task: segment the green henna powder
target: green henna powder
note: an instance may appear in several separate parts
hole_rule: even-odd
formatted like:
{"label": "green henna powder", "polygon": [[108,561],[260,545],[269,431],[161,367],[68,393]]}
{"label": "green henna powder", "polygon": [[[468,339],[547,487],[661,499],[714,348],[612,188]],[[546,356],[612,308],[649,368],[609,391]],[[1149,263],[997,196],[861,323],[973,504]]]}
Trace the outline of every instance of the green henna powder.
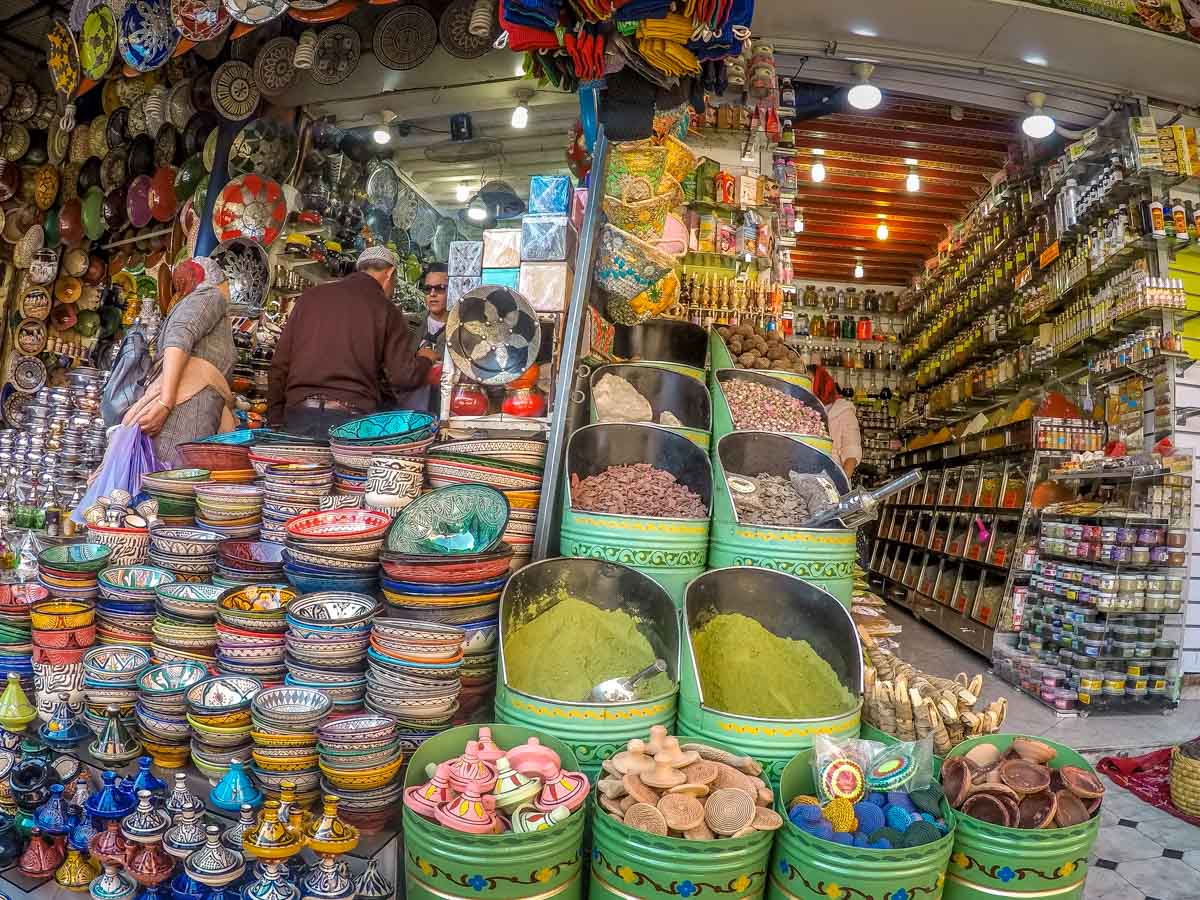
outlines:
{"label": "green henna powder", "polygon": [[767,630],[756,620],[741,614],[721,614],[709,619],[691,637],[706,706],[736,715],[760,717],[808,719],[840,714],[852,709],[856,701],[847,688],[842,685],[832,667],[814,651],[807,641],[781,638]]}
{"label": "green henna powder", "polygon": [[[608,679],[629,676],[653,663],[656,657],[648,640],[638,629],[638,620],[622,610],[602,610],[559,589],[556,593],[561,599],[545,612],[517,628],[504,642],[504,658],[508,685],[521,692],[567,702],[584,702],[594,686]],[[665,673],[638,685],[639,697],[654,697],[671,691],[672,683]]]}

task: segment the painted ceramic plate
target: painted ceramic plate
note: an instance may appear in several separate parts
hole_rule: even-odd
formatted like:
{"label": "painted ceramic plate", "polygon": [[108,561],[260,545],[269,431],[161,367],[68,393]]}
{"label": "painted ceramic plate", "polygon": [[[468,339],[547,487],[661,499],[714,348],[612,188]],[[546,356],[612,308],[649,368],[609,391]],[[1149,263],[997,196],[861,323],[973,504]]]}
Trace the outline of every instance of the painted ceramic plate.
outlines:
{"label": "painted ceramic plate", "polygon": [[218,239],[223,241],[241,237],[253,239],[269,247],[278,237],[286,219],[287,209],[282,189],[277,181],[254,174],[248,174],[231,179],[222,191],[213,208],[213,227]]}
{"label": "painted ceramic plate", "polygon": [[39,390],[45,385],[47,377],[46,366],[39,357],[31,356],[18,358],[12,367],[12,383],[17,391],[24,393],[34,393]]}
{"label": "painted ceramic plate", "polygon": [[419,203],[412,223],[408,228],[410,239],[415,243],[422,246],[430,245],[438,223],[438,213],[430,206],[424,203]]}
{"label": "painted ceramic plate", "polygon": [[219,3],[210,4],[204,0],[171,0],[172,18],[184,38],[199,43],[215,39],[226,32],[232,24],[232,18],[224,6]]}
{"label": "painted ceramic plate", "polygon": [[49,314],[52,303],[48,291],[39,286],[32,286],[25,291],[20,303],[20,313],[24,318],[44,320]]}
{"label": "painted ceramic plate", "polygon": [[65,22],[55,18],[46,36],[48,46],[47,63],[55,91],[67,98],[71,98],[79,84],[80,76],[80,61],[75,39]]}
{"label": "painted ceramic plate", "polygon": [[169,0],[129,0],[121,12],[119,32],[119,47],[122,58],[132,68],[139,72],[149,72],[164,65],[170,57],[179,41],[180,35],[172,20]]}
{"label": "painted ceramic plate", "polygon": [[388,209],[394,208],[402,182],[398,173],[391,161],[380,161],[373,169],[367,179],[366,186],[367,199],[371,204]]}
{"label": "painted ceramic plate", "polygon": [[47,331],[45,324],[39,319],[25,319],[18,324],[14,340],[16,347],[20,353],[26,356],[33,356],[41,352],[46,345]]}
{"label": "painted ceramic plate", "polygon": [[295,134],[292,130],[270,119],[260,118],[245,125],[234,139],[229,152],[228,164],[230,177],[256,172],[263,176],[281,181],[288,177],[295,165],[297,157],[297,144]]}
{"label": "painted ceramic plate", "polygon": [[259,100],[259,92],[254,80],[253,70],[248,64],[238,61],[228,61],[220,66],[213,75],[211,84],[213,102],[218,112],[225,118],[232,121],[241,121],[250,117],[257,107]]}
{"label": "painted ceramic plate", "polygon": [[438,35],[442,45],[451,55],[461,59],[474,59],[482,56],[491,50],[494,33],[480,37],[472,34],[469,27],[475,0],[453,0],[442,13],[438,25]]}
{"label": "painted ceramic plate", "polygon": [[84,75],[94,81],[102,80],[110,68],[118,49],[117,26],[112,9],[104,3],[92,9],[85,18],[78,45],[78,50],[81,67]]}
{"label": "painted ceramic plate", "polygon": [[18,82],[13,85],[10,99],[3,109],[2,114],[3,121],[18,123],[26,122],[33,118],[37,110],[38,100],[37,89],[27,82]]}
{"label": "painted ceramic plate", "polygon": [[438,41],[438,25],[432,15],[420,6],[405,5],[392,10],[376,23],[373,34],[373,48],[376,58],[381,65],[394,70],[408,70],[416,67],[431,55]]}
{"label": "painted ceramic plate", "polygon": [[264,44],[257,54],[254,65],[255,80],[263,95],[269,97],[279,96],[285,92],[296,82],[299,70],[293,64],[297,42],[289,37],[277,37]]}
{"label": "painted ceramic plate", "polygon": [[149,202],[149,194],[151,186],[151,178],[146,175],[139,175],[131,181],[127,194],[126,209],[129,221],[136,228],[146,227],[152,217]]}
{"label": "painted ceramic plate", "polygon": [[195,111],[191,98],[191,80],[187,79],[174,85],[169,93],[167,103],[167,119],[178,131],[183,132]]}
{"label": "painted ceramic plate", "polygon": [[230,283],[230,301],[233,305],[252,310],[260,309],[269,289],[271,277],[268,255],[260,244],[247,238],[237,238],[224,241],[216,247],[211,256],[221,267]]}
{"label": "painted ceramic plate", "polygon": [[320,541],[339,540],[368,540],[379,537],[389,528],[391,520],[388,514],[366,510],[348,510],[317,511],[290,519],[285,526],[288,534],[307,539]]}
{"label": "painted ceramic plate", "polygon": [[111,148],[120,148],[125,142],[129,135],[127,130],[128,126],[129,110],[124,106],[117,106],[108,115],[106,126],[106,137],[107,145]]}
{"label": "painted ceramic plate", "polygon": [[86,237],[90,240],[96,241],[108,230],[103,214],[104,191],[98,186],[92,186],[84,195],[82,199],[82,218]]}
{"label": "painted ceramic plate", "polygon": [[451,311],[446,327],[448,351],[457,368],[474,380],[486,385],[503,385],[516,379],[536,361],[541,341],[541,328],[536,314],[524,297],[516,291],[503,287],[483,286],[467,293]]}
{"label": "painted ceramic plate", "polygon": [[288,9],[287,0],[224,0],[224,6],[226,10],[233,19],[240,23],[252,25],[260,25],[273,20],[283,15]]}
{"label": "painted ceramic plate", "polygon": [[314,61],[310,71],[311,76],[318,84],[333,85],[342,82],[354,72],[358,65],[361,55],[361,39],[356,29],[343,23],[329,26],[320,33],[314,52]]}
{"label": "painted ceramic plate", "polygon": [[7,161],[15,163],[21,159],[29,148],[30,138],[28,130],[22,125],[14,123],[8,123],[0,133],[0,157]]}

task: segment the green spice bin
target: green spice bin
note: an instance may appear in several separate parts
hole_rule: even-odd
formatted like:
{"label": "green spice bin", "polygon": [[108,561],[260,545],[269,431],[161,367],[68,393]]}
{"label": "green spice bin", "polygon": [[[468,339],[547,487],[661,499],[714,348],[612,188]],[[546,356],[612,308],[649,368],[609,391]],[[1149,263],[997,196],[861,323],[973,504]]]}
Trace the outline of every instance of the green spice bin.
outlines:
{"label": "green spice bin", "polygon": [[[992,900],[1002,898],[1081,900],[1087,875],[1089,854],[1100,827],[1099,813],[1080,825],[1065,828],[1025,829],[997,826],[959,813],[956,817],[957,835],[947,874],[944,897],[948,900]],[[1052,769],[1069,764],[1094,773],[1092,766],[1073,749],[1036,735],[1032,738],[1055,749],[1057,755],[1049,764]],[[969,739],[954,747],[946,757],[961,756],[980,743],[992,744],[1004,752],[1020,734],[996,734]]]}
{"label": "green spice bin", "polygon": [[[787,394],[799,400],[810,408],[818,412],[828,431],[828,415],[824,406],[809,389],[779,377],[781,373],[773,373],[766,371],[727,368],[714,370],[710,386],[713,414],[713,442],[718,441],[723,436],[737,430],[724,390],[724,385],[735,381],[754,382]],[[798,440],[827,454],[832,453],[833,446],[831,438],[827,436],[791,434]]]}
{"label": "green spice bin", "polygon": [[673,731],[677,707],[677,687],[667,694],[621,704],[566,702],[519,691],[508,683],[505,663],[506,637],[519,626],[547,608],[538,599],[558,590],[603,609],[624,608],[636,619],[658,657],[666,661],[668,677],[678,685],[680,644],[678,615],[671,597],[653,580],[635,569],[591,559],[555,558],[529,564],[516,572],[506,585],[500,601],[500,646],[495,709],[497,720],[550,734],[568,745],[583,771],[595,781],[603,761],[622,749],[630,738],[647,738],[652,725],[661,725]]}
{"label": "green spice bin", "polygon": [[805,750],[794,758],[784,770],[776,794],[776,809],[786,820],[777,835],[772,856],[767,897],[771,900],[922,900],[938,900],[943,894],[946,867],[955,841],[954,816],[943,800],[943,815],[950,826],[949,832],[936,841],[916,847],[885,850],[850,847],[819,839],[799,829],[788,820],[787,803],[792,796],[816,794],[811,768],[812,750]]}
{"label": "green spice bin", "polygon": [[712,469],[707,453],[687,438],[665,428],[652,424],[609,423],[584,426],[573,433],[568,441],[566,455],[567,483],[563,491],[560,548],[564,556],[588,557],[626,565],[645,573],[659,583],[679,607],[686,583],[706,569],[710,518],[694,519],[621,515],[574,510],[572,506],[571,481],[602,472],[611,466],[647,463],[669,472],[699,496],[707,511],[712,512]]}
{"label": "green spice bin", "polygon": [[857,552],[855,531],[847,529],[802,529],[739,523],[733,502],[729,480],[731,476],[752,476],[764,473],[787,477],[790,471],[827,475],[841,494],[849,491],[849,482],[840,466],[826,453],[792,436],[760,431],[737,431],[716,439],[713,457],[713,513],[709,540],[708,563],[712,568],[747,565],[773,569],[797,576],[833,594],[848,608],[853,595],[853,573]]}
{"label": "green spice bin", "polygon": [[[578,900],[583,896],[586,879],[582,846],[591,798],[559,826],[529,834],[478,835],[454,831],[420,816],[405,806],[403,814],[405,893],[408,900],[453,900],[485,896],[502,900],[518,898],[556,898]],[[405,780],[406,788],[424,783],[426,766],[460,755],[467,741],[477,737],[478,725],[460,726],[430,738],[411,756]],[[506,749],[535,737],[559,754],[565,769],[578,772],[578,762],[568,746],[554,737],[526,728],[502,724],[491,726],[493,738]]]}
{"label": "green spice bin", "polygon": [[[685,600],[679,706],[677,732],[682,742],[689,738],[729,745],[763,763],[763,778],[774,785],[796,753],[811,747],[818,733],[837,739],[858,736],[862,710],[863,668],[860,642],[849,612],[834,596],[798,578],[780,572],[750,567],[736,567],[709,571],[689,584]],[[712,616],[721,613],[739,613],[758,620],[767,630],[781,637],[807,640],[817,654],[828,662],[843,685],[857,698],[852,710],[817,719],[775,719],[732,714],[706,704],[694,656],[691,636]]]}
{"label": "green spice bin", "polygon": [[[710,389],[714,389],[716,384],[715,373],[721,369],[736,369],[736,364],[727,346],[717,330],[717,326],[712,326],[709,331],[709,360],[710,370],[708,382]],[[811,392],[812,386],[812,379],[809,374],[773,369],[755,370],[799,386]]]}
{"label": "green spice bin", "polygon": [[702,326],[676,319],[652,319],[635,326],[616,326],[612,351],[614,356],[627,360],[653,364],[688,376],[703,384],[705,380],[705,365],[708,347],[708,334]]}
{"label": "green spice bin", "polygon": [[[654,423],[685,437],[705,451],[709,450],[711,434],[711,398],[703,383],[695,378],[673,370],[660,363],[604,365],[592,371],[589,381],[592,392],[591,421],[597,421],[597,411],[594,396],[596,386],[605,375],[612,375],[625,379],[651,404]],[[664,412],[670,412],[683,423],[677,426],[664,424],[661,419]]]}

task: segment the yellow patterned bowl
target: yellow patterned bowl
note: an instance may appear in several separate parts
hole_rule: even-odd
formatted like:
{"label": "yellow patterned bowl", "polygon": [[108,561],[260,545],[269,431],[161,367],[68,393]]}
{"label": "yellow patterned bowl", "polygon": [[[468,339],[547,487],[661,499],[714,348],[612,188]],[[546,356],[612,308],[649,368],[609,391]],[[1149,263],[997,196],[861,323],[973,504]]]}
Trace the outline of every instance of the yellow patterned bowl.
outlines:
{"label": "yellow patterned bowl", "polygon": [[252,754],[255,764],[265,772],[284,774],[294,772],[310,771],[317,767],[319,758],[317,753],[313,753],[291,757],[275,757],[263,755],[259,749],[253,749]]}
{"label": "yellow patterned bowl", "polygon": [[339,790],[368,790],[380,788],[391,782],[403,764],[403,756],[393,762],[383,766],[369,769],[352,771],[331,768],[323,762],[319,766],[329,783]]}
{"label": "yellow patterned bowl", "polygon": [[251,730],[250,734],[256,746],[260,748],[300,748],[315,747],[318,742],[315,733],[302,734],[288,733],[278,733],[255,730]]}
{"label": "yellow patterned bowl", "polygon": [[189,713],[189,718],[195,723],[213,728],[237,728],[248,725],[251,721],[251,713],[249,708],[245,709],[215,714],[204,714],[193,711]]}
{"label": "yellow patterned bowl", "polygon": [[68,630],[86,627],[94,623],[95,611],[93,604],[87,601],[52,598],[34,602],[30,608],[30,619],[32,628],[40,630]]}

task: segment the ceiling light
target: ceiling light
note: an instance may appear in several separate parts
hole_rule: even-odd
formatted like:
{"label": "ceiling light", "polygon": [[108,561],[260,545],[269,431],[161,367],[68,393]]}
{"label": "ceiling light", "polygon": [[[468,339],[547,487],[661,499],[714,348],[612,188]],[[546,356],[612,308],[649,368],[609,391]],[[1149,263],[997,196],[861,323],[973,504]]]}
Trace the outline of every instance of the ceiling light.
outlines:
{"label": "ceiling light", "polygon": [[856,279],[860,279],[864,277],[864,270],[860,260],[856,262],[853,274]]}
{"label": "ceiling light", "polygon": [[811,180],[816,183],[823,182],[826,177],[826,169],[823,163],[818,161],[811,165],[810,172]]}
{"label": "ceiling light", "polygon": [[879,241],[887,241],[889,234],[889,230],[887,225],[885,222],[881,222],[876,229],[876,235]]}
{"label": "ceiling light", "polygon": [[517,104],[513,111],[511,119],[511,126],[515,129],[524,129],[528,123],[529,113],[528,104],[523,100]]}
{"label": "ceiling light", "polygon": [[520,54],[516,63],[514,74],[519,77],[523,77],[525,74],[525,58],[524,54]]}
{"label": "ceiling light", "polygon": [[860,82],[851,88],[847,94],[847,99],[850,105],[860,110],[871,110],[878,106],[883,98],[880,89],[870,83],[869,78],[874,69],[873,65],[869,63],[857,63],[852,70]]}
{"label": "ceiling light", "polygon": [[391,134],[390,129],[386,126],[380,125],[375,128],[372,133],[373,140],[380,145],[385,145],[389,143],[391,139]]}
{"label": "ceiling light", "polygon": [[470,189],[466,183],[461,183],[456,186],[455,193],[456,201],[460,203],[466,203],[470,197]]}
{"label": "ceiling light", "polygon": [[480,222],[486,220],[488,216],[488,210],[487,206],[477,193],[470,203],[467,209],[467,217],[473,221]]}
{"label": "ceiling light", "polygon": [[803,232],[805,228],[805,223],[803,213],[801,210],[795,217],[793,221],[793,232],[798,234]]}
{"label": "ceiling light", "polygon": [[852,33],[858,36],[872,38],[878,37],[878,32],[875,30],[867,26],[857,26],[851,29]]}
{"label": "ceiling light", "polygon": [[915,165],[909,167],[908,173],[905,182],[907,192],[916,192],[920,190],[921,184],[921,180]]}
{"label": "ceiling light", "polygon": [[1047,97],[1041,92],[1032,92],[1027,97],[1027,101],[1032,110],[1030,114],[1024,118],[1021,124],[1022,131],[1028,136],[1035,139],[1043,139],[1054,133],[1056,125],[1053,118],[1044,112],[1043,107]]}
{"label": "ceiling light", "polygon": [[1048,62],[1045,57],[1035,54],[1031,54],[1023,57],[1023,61],[1028,64],[1043,67],[1048,66]]}
{"label": "ceiling light", "polygon": [[812,148],[811,153],[817,156],[822,156],[825,154],[825,150],[822,148]]}

